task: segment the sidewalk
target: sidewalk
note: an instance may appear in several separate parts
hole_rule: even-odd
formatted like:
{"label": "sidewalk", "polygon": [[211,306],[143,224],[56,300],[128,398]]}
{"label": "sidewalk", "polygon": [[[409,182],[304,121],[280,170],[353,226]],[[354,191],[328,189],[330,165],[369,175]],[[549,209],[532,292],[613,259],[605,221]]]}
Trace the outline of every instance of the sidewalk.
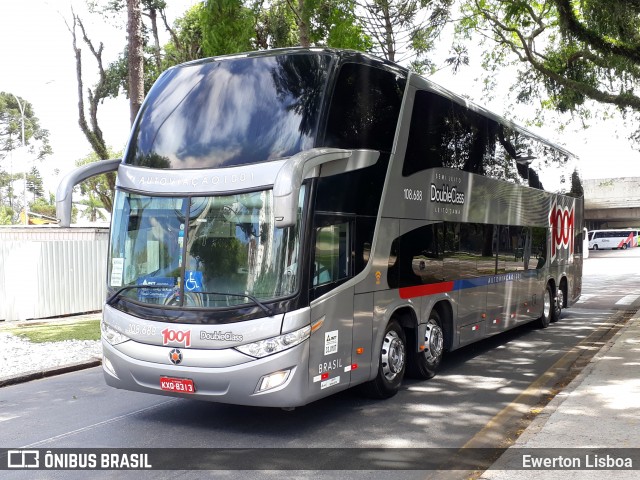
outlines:
{"label": "sidewalk", "polygon": [[[538,479],[601,479],[605,468],[586,470],[523,470],[522,449],[540,449],[532,452],[537,456],[545,455],[550,458],[563,454],[562,449],[580,448],[585,449],[640,449],[640,312],[638,312],[600,351],[574,380],[548,404],[526,429],[511,448],[479,478],[483,480]],[[639,479],[638,452],[633,452],[635,471],[612,470],[606,471],[606,479]],[[518,454],[510,454],[513,449],[518,449]],[[629,452],[620,452],[624,456]]]}
{"label": "sidewalk", "polygon": [[101,313],[93,313],[60,318],[19,321],[0,322],[0,387],[10,385],[100,365],[102,354],[100,341],[80,340],[69,340],[58,342],[33,343],[16,335],[11,332],[27,326],[31,326],[47,324],[71,324],[91,320],[97,320],[101,319]]}

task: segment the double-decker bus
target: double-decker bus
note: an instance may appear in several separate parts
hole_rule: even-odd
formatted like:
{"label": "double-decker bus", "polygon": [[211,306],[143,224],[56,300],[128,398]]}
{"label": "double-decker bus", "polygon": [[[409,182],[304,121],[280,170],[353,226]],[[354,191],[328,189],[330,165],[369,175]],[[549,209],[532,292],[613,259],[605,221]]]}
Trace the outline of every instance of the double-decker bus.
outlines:
{"label": "double-decker bus", "polygon": [[602,249],[625,249],[638,246],[638,229],[601,229],[599,230],[593,230],[589,232],[589,249],[597,250]]}
{"label": "double-decker bus", "polygon": [[546,327],[578,299],[581,289],[583,213],[582,199],[542,191],[537,174],[529,165],[534,157],[542,165],[564,165],[570,153],[392,63],[359,52],[322,49],[286,49],[206,59],[171,68],[158,79],[138,113],[123,159],[89,166],[59,189],[59,214],[65,224],[70,208],[69,185],[94,173],[117,169],[117,183],[111,227],[106,300],[102,323],[105,381],[116,388],[236,404],[293,408],[356,385],[380,399],[396,394],[406,374],[426,380],[435,374],[445,353],[530,321]]}

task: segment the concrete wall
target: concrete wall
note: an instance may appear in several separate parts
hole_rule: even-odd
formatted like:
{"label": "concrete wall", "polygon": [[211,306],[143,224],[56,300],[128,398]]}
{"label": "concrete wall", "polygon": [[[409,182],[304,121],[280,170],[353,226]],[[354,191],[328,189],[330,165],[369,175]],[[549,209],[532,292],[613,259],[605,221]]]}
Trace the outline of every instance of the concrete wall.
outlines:
{"label": "concrete wall", "polygon": [[108,238],[108,229],[86,228],[75,228],[63,229],[53,225],[49,227],[0,227],[0,320],[20,320],[49,317],[101,310],[105,297],[105,291]]}
{"label": "concrete wall", "polygon": [[583,184],[585,203],[585,218],[587,225],[590,229],[599,228],[640,227],[640,177],[622,177],[618,178],[584,180]]}

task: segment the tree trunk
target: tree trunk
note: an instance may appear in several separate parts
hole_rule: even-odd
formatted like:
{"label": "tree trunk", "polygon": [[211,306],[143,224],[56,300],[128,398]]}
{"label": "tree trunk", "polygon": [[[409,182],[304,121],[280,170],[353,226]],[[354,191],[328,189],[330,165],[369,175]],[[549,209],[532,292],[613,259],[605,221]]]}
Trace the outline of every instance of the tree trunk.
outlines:
{"label": "tree trunk", "polygon": [[157,23],[157,10],[154,8],[149,8],[149,17],[151,21],[152,29],[152,33],[154,40],[154,56],[157,70],[160,72],[162,67],[161,60],[161,48],[159,38],[158,28]]}
{"label": "tree trunk", "polygon": [[309,19],[306,13],[304,0],[298,0],[297,22],[298,26],[299,34],[299,41],[301,47],[309,48],[310,46]]}
{"label": "tree trunk", "polygon": [[130,120],[132,125],[134,121],[142,103],[144,96],[144,72],[142,48],[143,48],[142,27],[142,16],[140,0],[127,0],[128,18],[128,59],[129,81],[130,107]]}

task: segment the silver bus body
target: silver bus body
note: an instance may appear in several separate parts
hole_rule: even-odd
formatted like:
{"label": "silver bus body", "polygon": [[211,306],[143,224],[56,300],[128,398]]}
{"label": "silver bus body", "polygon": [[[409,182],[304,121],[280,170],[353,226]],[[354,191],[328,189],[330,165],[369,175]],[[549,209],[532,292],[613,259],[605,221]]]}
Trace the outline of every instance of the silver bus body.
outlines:
{"label": "silver bus body", "polygon": [[[444,353],[534,320],[545,326],[579,298],[581,290],[583,216],[581,198],[568,197],[475,173],[483,168],[469,167],[455,152],[472,157],[471,150],[442,139],[430,145],[426,151],[440,148],[444,166],[422,168],[412,127],[423,106],[438,99],[520,139],[536,154],[567,157],[571,154],[399,67],[361,54],[324,51],[334,72],[354,63],[391,74],[403,86],[387,152],[357,144],[348,149],[344,141],[319,141],[289,156],[245,164],[198,168],[156,167],[124,162],[119,165],[109,264],[109,299],[103,313],[104,376],[108,385],[129,390],[235,404],[276,407],[297,407],[362,383],[379,398],[395,394],[407,368],[422,379],[432,376]],[[178,261],[172,269],[161,269],[168,248],[149,233],[154,229],[144,213],[153,202],[171,218]],[[215,282],[223,264],[206,256],[212,249],[244,262],[242,267],[232,266],[228,281],[242,281],[236,291]],[[500,132],[501,155],[517,169],[518,156]],[[353,183],[377,175],[380,179],[376,198],[365,198],[371,187]],[[193,88],[193,79],[180,80],[181,70],[192,66],[175,68],[171,88]],[[304,49],[260,54],[256,58],[279,58],[284,55],[317,55]],[[255,285],[268,278],[278,279],[272,299]],[[133,130],[155,119],[143,109]],[[330,209],[333,195],[349,207]],[[139,148],[132,139],[125,156]],[[333,116],[325,114],[326,128],[329,132]],[[136,234],[146,231],[137,251]],[[418,166],[407,167],[410,155]],[[209,61],[224,65],[225,57]],[[285,289],[279,284],[293,278]]]}

